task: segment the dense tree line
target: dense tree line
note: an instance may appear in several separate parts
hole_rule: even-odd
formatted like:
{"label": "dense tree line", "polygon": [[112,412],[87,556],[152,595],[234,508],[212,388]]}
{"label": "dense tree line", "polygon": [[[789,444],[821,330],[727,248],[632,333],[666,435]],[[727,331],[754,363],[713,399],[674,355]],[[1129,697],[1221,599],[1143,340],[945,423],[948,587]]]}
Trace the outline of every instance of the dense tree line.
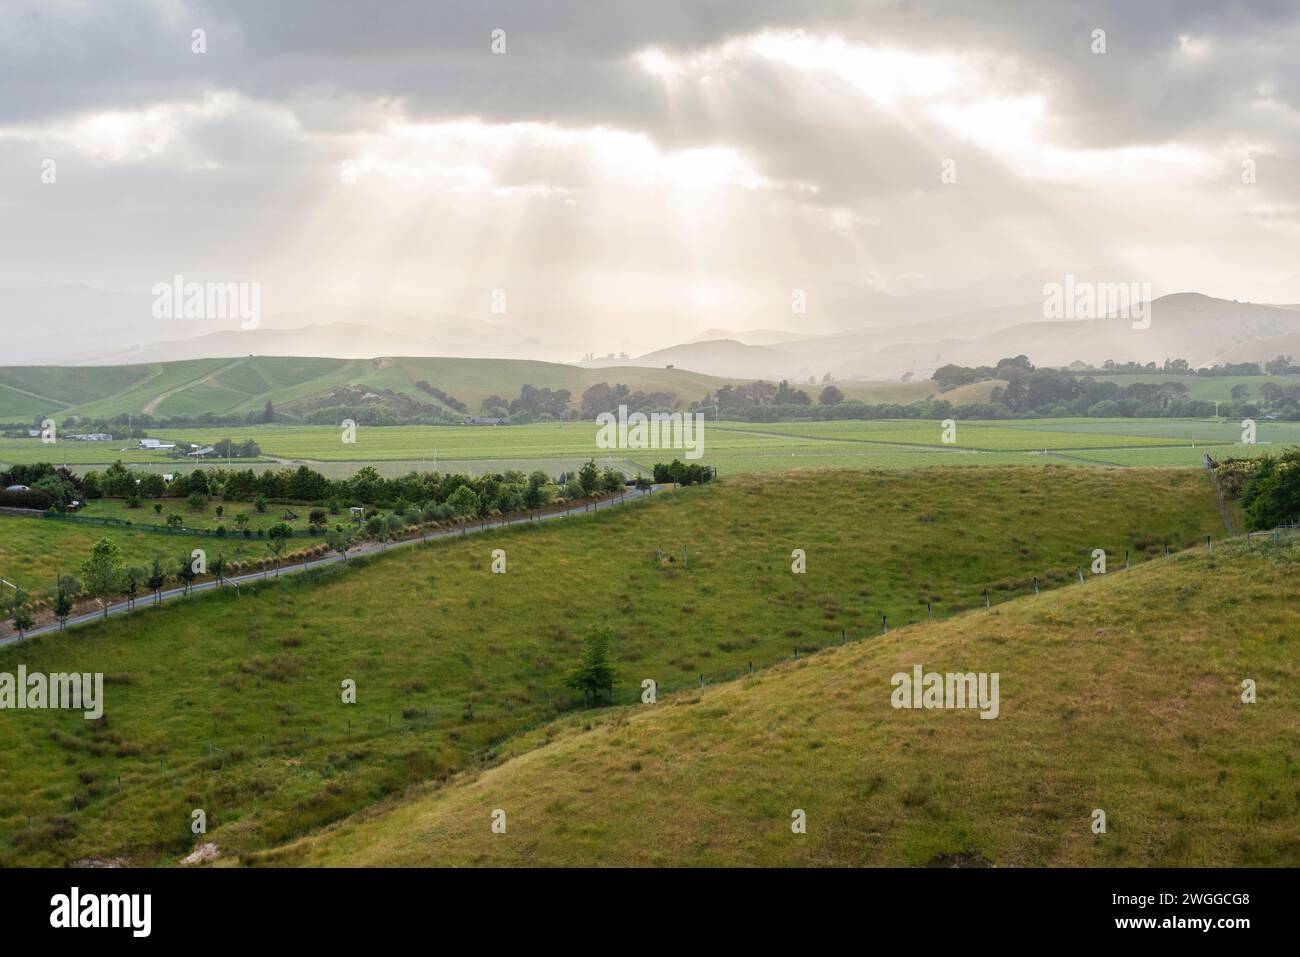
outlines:
{"label": "dense tree line", "polygon": [[[1003,359],[996,366],[964,367],[950,364],[937,369],[933,377],[942,392],[970,383],[1000,379],[1008,384],[992,388],[988,404],[963,404],[962,413],[967,418],[1048,417],[1077,416],[1100,417],[1205,417],[1218,414],[1236,417],[1253,417],[1267,412],[1286,419],[1300,418],[1300,383],[1289,387],[1267,382],[1260,386],[1258,399],[1251,399],[1249,387],[1240,383],[1232,387],[1230,403],[1191,399],[1186,384],[1173,380],[1158,383],[1136,382],[1126,386],[1109,378],[1099,379],[1075,369],[1035,368],[1024,355]],[[1219,366],[1209,370],[1189,370],[1185,360],[1169,360],[1162,371],[1152,363],[1147,366],[1105,364],[1099,374],[1120,375],[1163,372],[1176,375],[1263,375],[1259,365],[1251,363]],[[1291,368],[1289,357],[1281,357],[1267,365],[1274,370]]]}
{"label": "dense tree line", "polygon": [[219,495],[229,502],[273,501],[325,505],[335,514],[345,507],[389,508],[445,504],[463,487],[474,495],[472,514],[480,517],[541,508],[558,498],[579,499],[623,489],[625,480],[621,472],[610,468],[600,469],[591,461],[571,475],[564,474],[554,479],[541,469],[526,473],[517,469],[474,477],[461,474],[411,471],[402,476],[387,479],[371,466],[364,466],[349,478],[331,479],[305,465],[257,473],[252,469],[201,468],[166,481],[160,473],[134,470],[118,462],[101,471],[88,471],[80,481],[87,499],[109,497],[126,499],[211,497]]}
{"label": "dense tree line", "polygon": [[616,412],[620,405],[625,405],[630,412],[669,412],[677,408],[678,400],[674,393],[633,391],[627,385],[619,383],[611,386],[604,381],[593,385],[585,390],[580,400],[580,410],[583,418],[592,419],[605,412]]}
{"label": "dense tree line", "polygon": [[[30,465],[16,465],[0,473],[0,504],[7,507],[34,508],[43,510],[51,508],[64,509],[73,501],[82,497],[83,481],[65,467],[56,467],[48,463]],[[29,492],[5,492],[10,486],[28,486]]]}
{"label": "dense tree line", "polygon": [[425,380],[421,380],[415,383],[417,388],[433,396],[452,409],[461,413],[468,413],[468,408],[465,403],[450,395],[440,388],[433,386]]}
{"label": "dense tree line", "polygon": [[511,400],[495,395],[485,398],[480,405],[480,414],[497,417],[509,418],[516,423],[577,418],[579,412],[570,408],[572,393],[566,389],[553,390],[548,387],[538,388],[528,384],[523,384],[518,398]]}
{"label": "dense tree line", "polygon": [[702,484],[711,481],[716,474],[713,467],[694,463],[687,464],[675,459],[670,463],[657,463],[653,469],[653,479],[656,484],[674,483],[680,485]]}

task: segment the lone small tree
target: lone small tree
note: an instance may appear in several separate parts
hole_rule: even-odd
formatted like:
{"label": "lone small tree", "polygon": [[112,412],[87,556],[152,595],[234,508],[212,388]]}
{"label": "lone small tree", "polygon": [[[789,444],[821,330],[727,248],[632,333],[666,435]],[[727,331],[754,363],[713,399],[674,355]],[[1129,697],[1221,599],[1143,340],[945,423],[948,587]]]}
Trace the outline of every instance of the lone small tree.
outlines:
{"label": "lone small tree", "polygon": [[390,514],[385,521],[385,541],[391,541],[396,540],[404,530],[407,524],[399,514]]}
{"label": "lone small tree", "polygon": [[270,543],[270,547],[276,558],[276,577],[278,577],[280,566],[280,560],[288,540],[293,535],[293,530],[288,524],[281,522],[272,526],[267,533]]}
{"label": "lone small tree", "polygon": [[26,602],[26,595],[20,591],[15,597],[11,615],[14,626],[18,632],[20,640],[24,639],[26,630],[30,629],[35,623],[34,618]]}
{"label": "lone small tree", "polygon": [[328,533],[326,537],[327,544],[342,557],[343,561],[347,562],[347,554],[352,542],[351,532],[344,526],[338,525],[334,531]]}
{"label": "lone small tree", "polygon": [[125,571],[125,591],[128,602],[128,608],[134,609],[134,602],[138,593],[139,580],[136,569],[132,568]]}
{"label": "lone small tree", "polygon": [[540,485],[529,484],[523,488],[521,499],[526,508],[530,511],[530,516],[543,506],[543,493]]}
{"label": "lone small tree", "polygon": [[56,594],[54,606],[54,611],[59,622],[61,631],[65,629],[67,620],[70,615],[72,608],[72,600],[68,593],[64,588],[60,587]]}
{"label": "lone small tree", "polygon": [[596,490],[599,480],[599,472],[598,468],[593,460],[589,460],[586,464],[582,465],[578,471],[578,479],[585,495],[589,496]]}
{"label": "lone small tree", "polygon": [[105,619],[107,615],[110,596],[122,587],[124,576],[124,564],[120,549],[114,542],[106,538],[93,545],[91,556],[82,562],[81,569],[85,588],[88,593],[101,601]]}
{"label": "lone small tree", "polygon": [[154,557],[146,582],[146,586],[155,594],[155,604],[160,603],[160,592],[166,582],[166,575],[160,559]]}
{"label": "lone small tree", "polygon": [[608,700],[612,703],[612,687],[617,677],[616,672],[609,662],[609,644],[611,635],[608,629],[598,629],[588,634],[580,664],[565,679],[566,686],[590,693],[594,701],[600,691],[605,691]]}
{"label": "lone small tree", "polygon": [[218,554],[213,560],[208,563],[208,570],[216,579],[218,587],[222,586],[226,566],[226,562],[222,554]]}
{"label": "lone small tree", "polygon": [[461,485],[454,490],[445,503],[451,510],[453,515],[461,521],[462,533],[464,533],[467,519],[471,515],[477,513],[480,503],[478,495],[468,485]]}
{"label": "lone small tree", "polygon": [[182,582],[183,588],[183,594],[188,595],[193,583],[198,576],[193,566],[192,560],[189,554],[182,554],[178,560],[176,576]]}

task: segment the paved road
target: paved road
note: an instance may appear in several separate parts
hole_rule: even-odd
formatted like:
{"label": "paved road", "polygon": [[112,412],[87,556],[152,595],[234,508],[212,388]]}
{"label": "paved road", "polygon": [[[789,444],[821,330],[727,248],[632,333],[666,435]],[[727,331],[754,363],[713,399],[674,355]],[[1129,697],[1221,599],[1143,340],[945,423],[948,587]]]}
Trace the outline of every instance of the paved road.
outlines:
{"label": "paved road", "polygon": [[[463,532],[459,529],[441,530],[427,534],[427,540],[460,536],[509,525],[566,518],[569,514],[577,515],[639,501],[669,486],[657,485],[646,491],[631,490],[623,497],[605,499],[592,503],[589,507],[575,508],[571,511],[546,513],[534,519],[518,518],[505,522],[485,523],[467,526]],[[426,539],[414,538],[388,544],[387,549],[377,543],[364,544],[348,551],[348,558],[422,544]],[[325,557],[283,567],[278,574],[289,575],[344,561],[340,555],[333,553]],[[108,616],[127,614],[152,606],[155,602],[151,594],[136,599],[133,609],[125,600],[108,606]],[[273,569],[224,579],[220,587],[237,587],[241,584],[277,577]],[[67,620],[67,628],[102,620],[105,616],[103,608]],[[54,622],[26,631],[26,638],[59,631],[58,623]],[[161,591],[160,596],[162,601],[176,600],[186,595],[182,586]],[[191,594],[219,587],[215,580],[196,584],[189,589]],[[0,640],[0,646],[10,645],[22,640],[16,634]]]}

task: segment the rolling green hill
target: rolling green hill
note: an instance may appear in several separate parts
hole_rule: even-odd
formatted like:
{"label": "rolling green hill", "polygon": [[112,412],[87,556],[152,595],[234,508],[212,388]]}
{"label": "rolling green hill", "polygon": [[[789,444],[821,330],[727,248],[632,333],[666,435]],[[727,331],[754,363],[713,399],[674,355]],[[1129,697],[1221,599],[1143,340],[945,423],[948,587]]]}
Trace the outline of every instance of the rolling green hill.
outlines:
{"label": "rolling green hill", "polygon": [[[201,359],[136,365],[68,367],[28,366],[0,367],[0,420],[25,420],[44,415],[96,417],[146,413],[162,418],[210,413],[225,415],[260,411],[268,400],[278,407],[353,384],[389,390],[444,409],[441,402],[415,385],[424,380],[466,404],[473,415],[491,394],[514,399],[525,384],[539,388],[568,389],[576,402],[589,386],[601,382],[627,384],[631,391],[672,393],[684,406],[725,384],[742,382],[676,369],[624,366],[591,369],[557,363],[527,360],[459,358],[411,358],[347,359],[251,356],[242,358]],[[904,383],[842,382],[844,395],[867,402],[910,402],[936,393],[935,383],[927,381]],[[983,383],[944,395],[952,401],[985,401],[993,383]],[[821,386],[805,386],[815,397]]]}
{"label": "rolling green hill", "polygon": [[[1300,703],[1300,662],[1294,650],[1300,619],[1292,585],[1300,571],[1300,545],[1198,550],[1099,580],[838,648],[718,687],[565,720],[510,742],[497,766],[471,769],[256,861],[285,865],[485,866],[732,865],[791,866],[1300,866]],[[918,663],[928,671],[999,673],[999,714],[985,721],[976,710],[894,709],[892,675],[910,674]],[[1257,702],[1244,704],[1242,681],[1257,683]],[[506,833],[489,830],[496,810],[506,812]],[[806,834],[791,830],[796,808],[805,814]],[[1105,833],[1092,832],[1096,809],[1105,813]]]}
{"label": "rolling green hill", "polygon": [[[996,609],[1013,596],[1069,583],[1094,548],[1106,548],[1117,566],[1128,548],[1138,562],[1197,541],[1223,527],[1209,481],[1196,471],[1029,468],[805,473],[741,479],[665,493],[623,509],[438,542],[234,592],[230,589],[0,650],[0,671],[101,671],[110,677],[102,723],[65,711],[13,711],[0,724],[0,750],[12,757],[0,767],[0,864],[59,864],[86,857],[120,857],[139,864],[174,862],[191,848],[191,810],[206,809],[210,839],[231,854],[288,843],[411,785],[476,765],[513,736],[583,705],[563,683],[592,627],[615,628],[616,702],[634,701],[648,675],[670,690],[723,679],[840,642],[877,635],[884,614],[894,627],[949,616],[982,607],[986,588]],[[490,573],[491,549],[507,552],[508,574]],[[357,704],[341,704],[340,682],[357,681]],[[791,574],[791,551],[807,551],[807,574]]]}
{"label": "rolling green hill", "polygon": [[41,415],[92,417],[147,413],[162,418],[203,413],[240,414],[260,410],[267,401],[281,405],[353,384],[394,391],[440,407],[441,403],[415,386],[421,379],[462,401],[476,414],[481,400],[493,394],[513,399],[525,383],[538,388],[568,389],[576,400],[591,384],[623,382],[633,391],[674,393],[684,404],[729,381],[682,370],[627,367],[591,370],[546,361],[445,358],[390,358],[355,360],[283,357],[250,357],[234,359],[207,359],[113,367],[0,367],[0,418],[23,419]]}

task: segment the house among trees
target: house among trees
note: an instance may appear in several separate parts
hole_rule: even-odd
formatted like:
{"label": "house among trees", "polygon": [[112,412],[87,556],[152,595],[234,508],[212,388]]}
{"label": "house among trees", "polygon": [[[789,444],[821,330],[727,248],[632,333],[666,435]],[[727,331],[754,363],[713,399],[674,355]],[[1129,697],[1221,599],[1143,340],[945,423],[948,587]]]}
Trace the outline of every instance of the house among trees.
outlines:
{"label": "house among trees", "polygon": [[470,417],[466,419],[466,424],[474,426],[494,426],[507,425],[511,422],[508,418],[490,417],[481,417]]}

